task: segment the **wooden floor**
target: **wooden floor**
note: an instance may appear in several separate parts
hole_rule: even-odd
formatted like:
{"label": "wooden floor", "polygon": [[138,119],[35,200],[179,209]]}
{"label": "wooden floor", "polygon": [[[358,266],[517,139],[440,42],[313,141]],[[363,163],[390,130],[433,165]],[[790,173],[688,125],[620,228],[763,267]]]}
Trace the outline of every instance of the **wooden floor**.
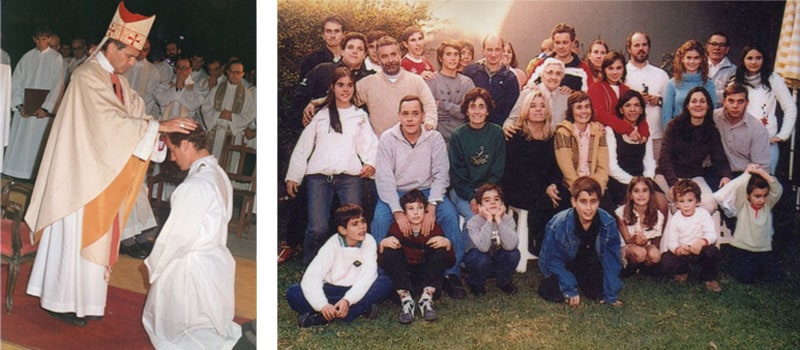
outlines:
{"label": "wooden floor", "polygon": [[[256,261],[237,257],[234,257],[236,262],[235,303],[235,315],[250,319],[256,319],[256,287]],[[114,270],[111,276],[111,280],[110,285],[116,287],[145,294],[149,287],[147,280],[147,270],[142,260],[135,259],[127,256],[120,256],[118,263],[114,266]],[[0,341],[0,346],[3,350],[10,349],[15,350],[28,348],[4,341]],[[18,281],[18,287],[25,287],[27,281]]]}

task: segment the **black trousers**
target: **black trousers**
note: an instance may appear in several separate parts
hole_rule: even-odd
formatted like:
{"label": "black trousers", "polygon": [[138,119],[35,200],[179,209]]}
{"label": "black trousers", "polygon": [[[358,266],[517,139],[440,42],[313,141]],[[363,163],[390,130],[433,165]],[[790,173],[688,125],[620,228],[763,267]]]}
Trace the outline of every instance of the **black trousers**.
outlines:
{"label": "black trousers", "polygon": [[[447,253],[444,248],[436,249],[426,249],[424,257],[421,263],[414,265],[409,264],[407,260],[403,249],[393,249],[385,248],[381,260],[381,266],[384,270],[384,274],[390,278],[393,284],[393,290],[407,290],[411,292],[413,296],[421,295],[423,288],[427,286],[436,288],[436,293],[433,299],[437,299],[441,294],[444,273],[447,267]],[[395,300],[397,296],[395,292],[389,297]]]}
{"label": "black trousers", "polygon": [[[573,273],[577,281],[579,290],[584,297],[595,300],[602,300],[604,291],[603,284],[603,270],[599,260],[595,258],[583,258],[579,256],[572,263],[567,265],[567,270]],[[544,299],[553,302],[565,302],[564,292],[560,289],[558,279],[556,275],[552,275],[542,281],[538,290],[539,295]]]}
{"label": "black trousers", "polygon": [[699,255],[678,256],[668,251],[662,255],[661,265],[665,275],[670,276],[689,273],[690,266],[695,265],[700,265],[700,270],[699,278],[703,281],[710,281],[718,279],[719,271],[719,263],[721,258],[721,254],[718,248],[713,245],[708,245],[702,249]]}

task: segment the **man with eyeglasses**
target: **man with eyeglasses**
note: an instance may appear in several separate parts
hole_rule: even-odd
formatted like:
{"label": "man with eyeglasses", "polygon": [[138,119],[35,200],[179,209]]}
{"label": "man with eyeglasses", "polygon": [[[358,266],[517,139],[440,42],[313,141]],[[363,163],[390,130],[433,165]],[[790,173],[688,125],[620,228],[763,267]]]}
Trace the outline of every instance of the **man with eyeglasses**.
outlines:
{"label": "man with eyeglasses", "polygon": [[75,38],[71,40],[71,48],[73,56],[66,59],[67,73],[66,71],[67,84],[73,71],[88,58],[88,53],[86,39],[82,38]]}
{"label": "man with eyeglasses", "polygon": [[708,53],[709,78],[713,80],[715,87],[716,101],[718,101],[715,108],[722,107],[723,101],[723,94],[726,86],[729,80],[735,73],[737,67],[727,57],[730,47],[730,43],[726,34],[719,31],[711,34],[706,44],[706,50]]}
{"label": "man with eyeglasses", "polygon": [[221,153],[225,137],[231,135],[233,144],[241,144],[244,131],[256,117],[255,101],[252,95],[243,84],[244,68],[242,61],[234,60],[228,63],[227,74],[227,81],[219,84],[210,90],[208,95],[202,103],[202,111],[203,117],[201,121],[209,132],[209,137],[212,141],[212,154],[221,160]]}
{"label": "man with eyeglasses", "polygon": [[203,101],[204,97],[195,87],[195,83],[191,76],[192,68],[189,58],[179,57],[176,61],[174,66],[175,78],[169,81],[161,84],[155,94],[156,101],[160,107],[160,120],[167,120],[179,117],[189,118],[193,116],[196,109],[200,107]]}

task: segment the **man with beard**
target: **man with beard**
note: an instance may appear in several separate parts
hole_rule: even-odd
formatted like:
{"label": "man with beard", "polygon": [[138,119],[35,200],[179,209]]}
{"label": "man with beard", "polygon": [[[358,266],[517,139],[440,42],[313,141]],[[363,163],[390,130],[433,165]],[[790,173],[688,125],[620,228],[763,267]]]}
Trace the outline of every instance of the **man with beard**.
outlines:
{"label": "man with beard", "polygon": [[653,65],[648,62],[651,41],[648,35],[642,32],[634,32],[626,39],[626,50],[630,58],[626,66],[627,74],[624,82],[630,89],[638,91],[643,95],[646,105],[645,109],[647,122],[653,142],[653,150],[657,163],[664,132],[662,126],[661,115],[662,97],[667,82],[669,78],[665,71]]}
{"label": "man with beard", "polygon": [[366,104],[369,112],[369,119],[374,132],[379,138],[382,133],[397,123],[397,109],[401,99],[407,95],[418,95],[422,103],[424,112],[423,125],[428,131],[436,128],[438,119],[436,102],[428,86],[420,76],[401,69],[400,64],[401,56],[398,42],[393,38],[386,36],[377,41],[377,51],[383,71],[360,80],[356,83],[357,99]]}

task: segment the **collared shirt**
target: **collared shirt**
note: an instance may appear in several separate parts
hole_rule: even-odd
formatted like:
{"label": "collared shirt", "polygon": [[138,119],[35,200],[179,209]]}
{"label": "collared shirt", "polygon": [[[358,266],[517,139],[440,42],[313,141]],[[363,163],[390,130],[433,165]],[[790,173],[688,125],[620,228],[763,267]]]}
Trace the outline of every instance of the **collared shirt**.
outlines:
{"label": "collared shirt", "polygon": [[748,164],[753,163],[759,164],[762,168],[766,170],[770,169],[770,161],[769,136],[767,131],[756,119],[746,112],[741,121],[733,125],[725,116],[724,107],[715,110],[713,116],[716,127],[719,132],[722,145],[730,166],[731,171],[736,172],[741,172],[745,170]]}
{"label": "collared shirt", "polygon": [[579,155],[578,166],[577,171],[579,176],[590,176],[589,160],[590,134],[590,129],[588,124],[583,132],[579,130],[577,125],[573,124],[574,131],[579,147]]}
{"label": "collared shirt", "polygon": [[716,100],[717,102],[714,108],[720,108],[723,104],[723,96],[724,90],[730,79],[735,73],[737,67],[725,56],[718,65],[714,65],[709,58],[708,62],[709,70],[708,77],[713,81],[715,88]]}

